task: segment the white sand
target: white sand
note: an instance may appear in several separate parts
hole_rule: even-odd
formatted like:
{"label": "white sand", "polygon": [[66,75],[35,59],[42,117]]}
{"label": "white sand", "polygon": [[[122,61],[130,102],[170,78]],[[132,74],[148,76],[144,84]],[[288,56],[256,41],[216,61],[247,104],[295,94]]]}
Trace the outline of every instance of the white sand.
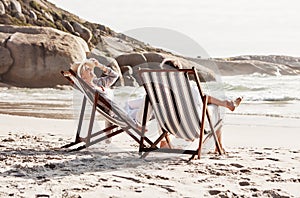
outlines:
{"label": "white sand", "polygon": [[298,145],[300,124],[297,119],[272,118],[255,116],[239,116],[231,114],[227,116],[223,130],[225,147],[228,153],[222,156],[217,156],[213,154],[206,154],[199,160],[187,161],[188,155],[151,154],[144,160],[139,158],[137,151],[138,145],[124,134],[114,137],[111,144],[101,143],[82,151],[70,153],[55,149],[73,140],[76,129],[76,122],[72,120],[58,120],[4,115],[0,115],[1,126],[0,131],[0,146],[1,150],[0,161],[0,197],[212,197],[242,197],[278,197],[282,196],[291,197],[300,197],[300,143]]}

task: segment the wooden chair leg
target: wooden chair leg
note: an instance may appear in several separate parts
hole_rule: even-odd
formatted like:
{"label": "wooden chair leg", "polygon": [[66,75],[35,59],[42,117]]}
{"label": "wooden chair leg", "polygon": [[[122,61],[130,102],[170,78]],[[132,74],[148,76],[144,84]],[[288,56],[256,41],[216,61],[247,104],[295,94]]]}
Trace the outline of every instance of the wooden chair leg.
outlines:
{"label": "wooden chair leg", "polygon": [[147,118],[149,103],[149,97],[147,96],[145,97],[144,106],[144,112],[142,120],[142,126],[141,135],[139,148],[139,152],[141,153],[143,148],[144,148],[145,133],[146,131]]}
{"label": "wooden chair leg", "polygon": [[96,108],[99,95],[98,97],[98,93],[95,94],[94,102],[92,107],[92,111],[91,113],[89,125],[88,129],[88,133],[86,139],[86,146],[88,147],[90,143],[91,140],[93,127],[95,119]]}
{"label": "wooden chair leg", "polygon": [[86,106],[87,99],[85,98],[87,97],[83,97],[80,113],[79,120],[78,118],[78,123],[77,130],[74,142],[72,142],[61,147],[62,148],[68,148],[77,144],[81,142],[82,142],[80,137],[80,133],[82,128],[82,123],[84,118],[84,114]]}
{"label": "wooden chair leg", "polygon": [[205,114],[207,110],[207,106],[208,98],[207,96],[204,96],[203,107],[202,115],[201,124],[200,135],[199,139],[198,154],[198,159],[200,159],[201,155],[202,146],[204,133],[205,121],[206,114]]}

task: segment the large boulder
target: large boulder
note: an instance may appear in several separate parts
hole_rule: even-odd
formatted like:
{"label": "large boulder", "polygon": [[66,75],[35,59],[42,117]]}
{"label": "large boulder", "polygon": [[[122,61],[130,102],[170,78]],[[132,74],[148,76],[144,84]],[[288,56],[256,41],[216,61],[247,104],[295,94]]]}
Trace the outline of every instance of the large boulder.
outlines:
{"label": "large boulder", "polygon": [[0,46],[0,75],[7,72],[12,64],[13,64],[13,60],[11,56],[10,51],[4,47]]}
{"label": "large boulder", "polygon": [[160,63],[164,60],[165,56],[159,53],[149,52],[145,52],[147,53],[143,53],[143,54],[145,57],[148,63],[151,62]]}
{"label": "large boulder", "polygon": [[8,26],[0,25],[0,32],[10,35],[5,40],[5,48],[9,51],[13,61],[6,73],[1,74],[2,81],[16,86],[29,87],[50,87],[55,86],[58,84],[66,84],[67,82],[60,74],[60,70],[67,70],[73,62],[81,61],[86,58],[86,54],[89,50],[85,41],[79,37],[51,28],[34,27],[30,27]]}
{"label": "large boulder", "polygon": [[137,53],[130,53],[128,54],[123,54],[117,57],[116,56],[116,60],[120,66],[128,66],[128,65],[133,67],[139,65],[143,64],[147,62],[147,60],[143,54]]}

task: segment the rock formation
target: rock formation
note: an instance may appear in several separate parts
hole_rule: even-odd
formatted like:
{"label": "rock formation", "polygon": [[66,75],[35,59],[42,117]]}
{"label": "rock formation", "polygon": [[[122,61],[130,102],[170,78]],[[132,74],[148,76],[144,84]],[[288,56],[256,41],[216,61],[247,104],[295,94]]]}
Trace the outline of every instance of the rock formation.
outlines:
{"label": "rock formation", "polygon": [[100,24],[91,23],[57,7],[53,4],[43,0],[0,0],[0,24],[6,24],[0,26],[0,83],[9,83],[16,86],[37,87],[50,87],[59,84],[67,84],[68,82],[60,76],[60,70],[68,69],[69,65],[74,62],[79,61],[86,57],[86,51],[92,50],[87,57],[93,57],[97,59],[101,62],[111,67],[120,74],[121,78],[116,85],[137,85],[138,81],[138,76],[137,71],[142,67],[153,67],[158,65],[164,58],[168,57],[175,58],[180,60],[184,68],[189,68],[194,67],[198,69],[202,80],[214,80],[216,74],[227,75],[245,75],[255,73],[262,73],[272,75],[293,75],[300,74],[300,58],[284,56],[241,56],[222,59],[204,59],[184,57],[170,53],[162,49],[154,48],[149,45],[120,33],[117,33],[105,26]]}
{"label": "rock formation", "polygon": [[0,25],[1,52],[0,73],[2,81],[16,86],[27,87],[52,87],[61,84],[65,84],[65,79],[60,75],[60,71],[69,69],[71,63],[82,60],[86,58],[86,54],[89,50],[85,41],[78,37],[72,35],[52,28],[30,27],[5,26]]}
{"label": "rock formation", "polygon": [[0,15],[4,15],[6,11],[5,12],[5,8],[4,4],[0,1]]}
{"label": "rock formation", "polygon": [[300,58],[285,56],[279,56],[272,55],[268,56],[242,56],[234,57],[226,59],[220,59],[214,60],[219,69],[222,75],[246,75],[256,73],[272,75],[296,75],[300,74]]}
{"label": "rock formation", "polygon": [[82,38],[88,43],[90,42],[92,38],[92,34],[90,30],[79,23],[74,21],[70,22],[71,26],[72,25],[74,32],[77,32],[81,38]]}

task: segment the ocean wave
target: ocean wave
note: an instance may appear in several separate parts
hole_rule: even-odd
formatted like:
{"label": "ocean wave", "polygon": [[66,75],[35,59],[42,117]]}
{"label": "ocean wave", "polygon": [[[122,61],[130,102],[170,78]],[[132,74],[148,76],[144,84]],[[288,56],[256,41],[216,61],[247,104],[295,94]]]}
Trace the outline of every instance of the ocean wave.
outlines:
{"label": "ocean wave", "polygon": [[269,88],[267,87],[250,87],[243,85],[233,85],[225,83],[224,86],[224,90],[227,91],[261,91],[266,90]]}
{"label": "ocean wave", "polygon": [[281,97],[275,98],[277,97],[267,98],[269,97],[261,99],[263,101],[274,102],[278,102],[283,101],[281,102],[290,101],[300,101],[300,98],[296,97],[291,97],[285,96],[287,97]]}
{"label": "ocean wave", "polygon": [[263,78],[271,76],[271,75],[264,73],[255,73],[257,72],[254,73],[247,76],[250,77],[256,77]]}
{"label": "ocean wave", "polygon": [[296,97],[282,96],[283,97],[270,95],[257,94],[257,95],[252,93],[251,95],[249,94],[235,94],[235,95],[228,98],[235,98],[241,96],[243,97],[243,101],[254,102],[274,102],[278,103],[287,102],[299,102],[300,100],[300,98],[298,97]]}
{"label": "ocean wave", "polygon": [[300,115],[288,115],[284,114],[268,113],[229,113],[232,115],[236,115],[251,116],[262,116],[266,117],[281,118],[299,119],[300,119]]}
{"label": "ocean wave", "polygon": [[244,76],[225,77],[222,79],[224,84],[223,88],[227,96],[232,97],[244,96],[244,99],[250,101],[267,101],[271,102],[286,101],[300,101],[300,88],[298,85],[300,81],[300,75],[296,76],[270,76],[259,74],[252,74],[254,75]]}

